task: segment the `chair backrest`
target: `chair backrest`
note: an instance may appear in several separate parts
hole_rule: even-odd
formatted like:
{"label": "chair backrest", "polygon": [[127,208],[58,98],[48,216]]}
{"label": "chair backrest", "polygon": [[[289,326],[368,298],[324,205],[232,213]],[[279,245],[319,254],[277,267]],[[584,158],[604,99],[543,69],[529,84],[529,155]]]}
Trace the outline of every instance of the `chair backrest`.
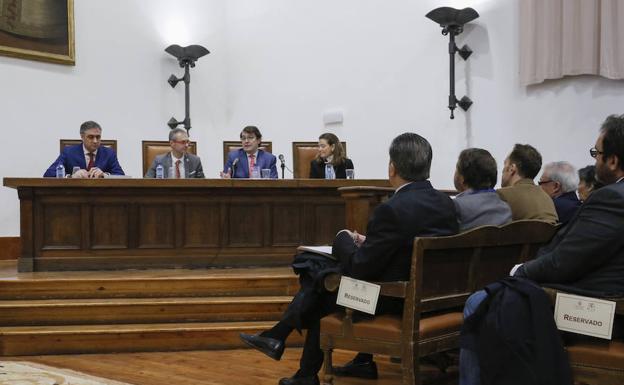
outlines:
{"label": "chair backrest", "polygon": [[[229,152],[241,149],[242,147],[240,139],[235,141],[223,141],[223,163],[226,163]],[[261,144],[258,149],[271,153],[272,153],[272,141],[266,141],[262,140]]]}
{"label": "chair backrest", "polygon": [[[310,163],[316,156],[318,152],[318,141],[312,142],[292,142],[293,164],[293,178],[309,178],[310,172]],[[346,142],[341,142],[346,156]]]}
{"label": "chair backrest", "polygon": [[[169,152],[171,149],[169,141],[142,141],[142,155],[143,171],[143,175],[145,175],[151,164],[156,156]],[[197,155],[197,142],[190,142],[190,143],[187,151],[192,154]]]}
{"label": "chair backrest", "polygon": [[545,222],[533,220],[520,220],[501,226],[483,226],[454,236],[415,238],[412,260],[410,284],[415,286],[407,291],[406,302],[413,300],[416,313],[455,307],[462,306],[469,295],[473,292],[508,275],[511,268],[516,264],[524,262],[534,257],[538,248],[549,241],[557,230],[557,226]]}
{"label": "chair backrest", "polygon": [[[60,152],[62,152],[65,148],[66,147],[82,143],[82,139],[60,139],[59,143],[60,145]],[[108,147],[112,149],[116,152],[117,152],[117,140],[101,140],[101,145]]]}

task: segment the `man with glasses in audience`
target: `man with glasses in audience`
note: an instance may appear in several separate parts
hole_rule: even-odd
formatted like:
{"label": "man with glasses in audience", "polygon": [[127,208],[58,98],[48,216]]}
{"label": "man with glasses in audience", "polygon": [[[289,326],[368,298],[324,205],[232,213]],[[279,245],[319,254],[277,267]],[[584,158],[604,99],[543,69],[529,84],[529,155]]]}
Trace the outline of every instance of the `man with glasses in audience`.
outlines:
{"label": "man with glasses in audience", "polygon": [[[624,115],[610,115],[602,125],[599,136],[594,147],[590,149],[590,154],[595,160],[596,179],[605,186],[592,193],[579,209],[578,214],[562,229],[555,236],[549,244],[538,250],[536,258],[521,265],[517,265],[511,270],[510,275],[529,279],[539,284],[586,296],[607,298],[624,296],[624,224]],[[481,376],[481,367],[477,353],[463,345],[460,355],[460,385],[469,385],[480,384]],[[482,289],[469,297],[464,307],[464,318],[468,319],[489,296]],[[492,367],[491,363],[484,363],[484,367]]]}
{"label": "man with glasses in audience", "polygon": [[576,195],[576,190],[579,182],[579,178],[576,169],[569,162],[562,161],[558,162],[552,162],[544,166],[542,174],[538,184],[553,200],[560,223],[565,226],[574,215],[580,206],[581,202]]}
{"label": "man with glasses in audience", "polygon": [[162,155],[156,156],[146,174],[145,178],[156,178],[156,169],[160,164],[163,168],[164,177],[173,179],[188,178],[204,178],[203,170],[200,158],[198,156],[188,153],[188,148],[190,143],[188,135],[186,130],[181,128],[173,128],[169,134],[169,143],[172,151]]}
{"label": "man with glasses in audience", "polygon": [[262,135],[257,127],[253,126],[247,126],[241,131],[240,136],[242,148],[229,153],[223,170],[220,174],[222,178],[260,178],[261,170],[266,169],[270,170],[270,179],[277,179],[278,175],[276,165],[276,157],[269,153],[258,148],[261,144]]}
{"label": "man with glasses in audience", "polygon": [[65,147],[59,156],[50,166],[44,174],[44,177],[56,177],[56,169],[59,164],[63,165],[65,173],[74,178],[102,178],[106,175],[124,175],[124,172],[119,163],[115,151],[105,146],[101,146],[101,137],[102,131],[101,127],[97,122],[91,121],[86,121],[80,127],[81,144]]}

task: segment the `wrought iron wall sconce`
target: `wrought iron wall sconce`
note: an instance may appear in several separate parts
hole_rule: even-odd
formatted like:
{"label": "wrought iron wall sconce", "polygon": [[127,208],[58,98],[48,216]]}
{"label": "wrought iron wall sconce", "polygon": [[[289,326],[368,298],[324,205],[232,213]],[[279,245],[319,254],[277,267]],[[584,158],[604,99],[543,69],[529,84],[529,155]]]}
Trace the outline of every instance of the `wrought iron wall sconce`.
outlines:
{"label": "wrought iron wall sconce", "polygon": [[199,45],[192,45],[185,47],[173,44],[166,48],[165,51],[178,59],[180,67],[185,69],[184,77],[178,78],[172,74],[167,81],[171,86],[173,88],[175,88],[178,82],[183,81],[185,85],[185,118],[183,121],[179,121],[172,117],[167,124],[172,130],[182,123],[187,131],[191,129],[190,108],[190,72],[189,68],[195,67],[195,62],[200,58],[210,53],[207,49]]}
{"label": "wrought iron wall sconce", "polygon": [[473,103],[469,97],[465,96],[458,100],[455,94],[455,53],[458,53],[462,59],[467,60],[473,52],[466,44],[459,49],[455,43],[455,37],[463,32],[463,28],[465,24],[479,17],[479,15],[473,8],[465,8],[460,10],[450,7],[439,7],[430,12],[425,16],[438,24],[442,27],[442,35],[449,35],[449,41],[450,71],[449,75],[450,79],[449,102],[448,108],[451,110],[450,119],[454,119],[454,110],[458,104],[466,112]]}

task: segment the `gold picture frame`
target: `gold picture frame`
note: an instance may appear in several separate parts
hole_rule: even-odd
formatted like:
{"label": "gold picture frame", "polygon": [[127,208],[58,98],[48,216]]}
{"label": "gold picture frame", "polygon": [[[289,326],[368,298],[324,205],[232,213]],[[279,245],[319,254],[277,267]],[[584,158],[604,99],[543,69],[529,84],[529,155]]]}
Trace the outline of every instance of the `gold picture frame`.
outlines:
{"label": "gold picture frame", "polygon": [[0,0],[0,55],[70,65],[75,65],[74,14],[74,0]]}

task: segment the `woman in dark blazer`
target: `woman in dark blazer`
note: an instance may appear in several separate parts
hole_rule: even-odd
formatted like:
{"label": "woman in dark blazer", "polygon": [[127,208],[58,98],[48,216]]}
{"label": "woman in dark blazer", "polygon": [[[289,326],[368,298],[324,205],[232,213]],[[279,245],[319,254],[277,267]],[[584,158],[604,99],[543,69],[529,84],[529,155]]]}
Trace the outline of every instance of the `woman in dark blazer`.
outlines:
{"label": "woman in dark blazer", "polygon": [[310,178],[316,178],[325,179],[325,168],[327,163],[332,164],[336,178],[341,179],[346,179],[346,169],[354,169],[352,161],[345,157],[345,152],[340,141],[337,136],[331,133],[325,133],[320,135],[318,143],[318,153],[315,159],[312,160],[310,166]]}

